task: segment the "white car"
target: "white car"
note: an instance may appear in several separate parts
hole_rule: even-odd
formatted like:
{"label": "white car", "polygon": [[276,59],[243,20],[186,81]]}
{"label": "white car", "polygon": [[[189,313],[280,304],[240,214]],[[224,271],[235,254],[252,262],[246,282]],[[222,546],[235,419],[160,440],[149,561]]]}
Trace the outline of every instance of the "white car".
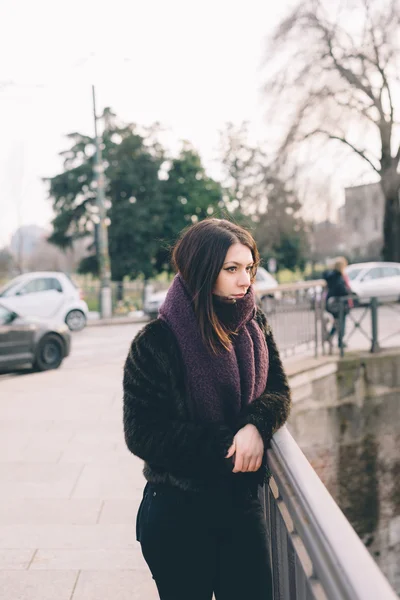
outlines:
{"label": "white car", "polygon": [[400,301],[400,263],[388,262],[372,262],[370,263],[359,263],[350,265],[346,268],[346,272],[349,278],[351,288],[360,303],[364,303],[369,302],[371,298],[375,297],[382,301]]}
{"label": "white car", "polygon": [[48,320],[59,322],[65,322],[71,331],[80,331],[85,327],[88,313],[88,307],[82,296],[82,292],[74,284],[68,276],[61,272],[33,272],[23,274],[13,279],[0,290],[1,303],[11,310],[24,317],[36,316]]}
{"label": "white car", "polygon": [[258,267],[255,281],[253,285],[255,291],[258,296],[262,299],[266,296],[273,296],[267,292],[269,292],[278,286],[278,282],[266,269],[262,267]]}
{"label": "white car", "polygon": [[166,297],[168,289],[163,290],[146,294],[144,303],[143,308],[143,312],[151,319],[156,319],[158,316],[158,312]]}

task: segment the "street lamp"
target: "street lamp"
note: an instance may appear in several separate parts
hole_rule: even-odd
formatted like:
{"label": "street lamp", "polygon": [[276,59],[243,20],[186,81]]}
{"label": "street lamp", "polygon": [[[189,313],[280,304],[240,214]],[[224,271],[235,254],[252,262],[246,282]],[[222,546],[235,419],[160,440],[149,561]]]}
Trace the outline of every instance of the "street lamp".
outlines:
{"label": "street lamp", "polygon": [[112,316],[112,306],[110,280],[111,280],[109,251],[108,250],[108,236],[106,216],[104,185],[104,169],[103,165],[100,139],[98,134],[95,91],[94,85],[92,85],[93,107],[95,136],[96,160],[94,171],[96,183],[96,199],[98,210],[99,223],[98,226],[98,236],[97,253],[100,277],[100,312],[101,318],[107,318]]}

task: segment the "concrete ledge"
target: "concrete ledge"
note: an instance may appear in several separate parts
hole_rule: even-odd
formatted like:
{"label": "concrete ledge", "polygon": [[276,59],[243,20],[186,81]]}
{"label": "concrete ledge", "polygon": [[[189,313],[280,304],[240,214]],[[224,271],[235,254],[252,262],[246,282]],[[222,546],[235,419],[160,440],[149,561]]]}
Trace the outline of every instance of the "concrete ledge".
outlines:
{"label": "concrete ledge", "polygon": [[[336,377],[337,369],[337,363],[327,363],[311,368],[307,371],[300,373],[289,378],[290,385],[292,392],[292,399],[294,403],[302,401],[310,402],[311,398],[313,398],[313,390],[314,382],[318,382],[330,376]],[[324,400],[325,402],[329,395],[324,396]]]}
{"label": "concrete ledge", "polygon": [[297,360],[291,359],[292,360],[283,359],[286,374],[291,379],[302,374],[307,374],[311,371],[322,368],[327,368],[330,373],[336,371],[338,362],[341,358],[338,356],[327,355],[325,356],[321,356],[317,358],[313,357],[297,357]]}

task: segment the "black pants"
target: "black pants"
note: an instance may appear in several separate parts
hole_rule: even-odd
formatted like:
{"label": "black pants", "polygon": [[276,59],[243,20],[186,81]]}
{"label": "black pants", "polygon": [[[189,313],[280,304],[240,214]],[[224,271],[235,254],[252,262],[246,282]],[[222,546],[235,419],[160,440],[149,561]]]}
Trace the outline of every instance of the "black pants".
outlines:
{"label": "black pants", "polygon": [[141,544],[143,555],[156,582],[161,600],[211,600],[213,591],[217,600],[272,600],[272,592],[265,522],[262,508],[258,498],[247,491],[204,493],[186,492],[165,484],[147,484],[137,518],[137,537]]}
{"label": "black pants", "polygon": [[344,313],[342,318],[342,322],[340,324],[340,320],[339,316],[334,317],[335,319],[333,325],[329,334],[329,337],[333,337],[338,331],[338,344],[340,347],[340,333],[339,335],[340,327],[341,324],[342,331],[341,329],[342,340],[344,340],[346,324],[346,319],[347,315],[348,314]]}

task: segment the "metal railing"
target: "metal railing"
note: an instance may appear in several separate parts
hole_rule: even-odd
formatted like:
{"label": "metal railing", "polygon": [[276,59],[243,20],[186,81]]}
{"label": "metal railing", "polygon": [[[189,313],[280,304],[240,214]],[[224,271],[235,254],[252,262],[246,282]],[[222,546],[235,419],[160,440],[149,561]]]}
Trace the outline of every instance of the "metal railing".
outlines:
{"label": "metal railing", "polygon": [[[334,299],[335,306],[333,311],[332,324],[334,323],[338,338],[338,345],[342,358],[351,341],[354,341],[354,348],[361,349],[368,349],[372,354],[388,346],[389,340],[397,342],[400,346],[400,305],[396,302],[379,302],[378,298],[372,298],[361,306],[352,306],[357,301],[353,295]],[[330,351],[332,354],[332,341],[329,337],[329,327],[321,337],[330,343]]]}
{"label": "metal railing", "polygon": [[267,315],[270,324],[282,355],[287,356],[311,350],[317,355],[321,350],[321,329],[320,325],[321,315],[321,303],[322,291],[326,283],[322,279],[294,284],[283,284],[269,290],[264,290],[259,299],[260,306]]}
{"label": "metal railing", "polygon": [[[266,314],[282,356],[286,357],[311,351],[315,356],[333,352],[333,340],[329,338],[329,329],[333,326],[334,319],[326,310],[324,301],[326,282],[322,280],[314,280],[291,284],[283,284],[258,294],[258,302]],[[339,335],[334,341],[343,357],[346,347],[350,344],[356,349],[377,351],[395,341],[400,347],[400,303],[382,303],[374,299],[364,306],[352,309],[347,313],[345,306],[349,298],[343,298],[337,302],[340,306],[336,318]],[[145,290],[144,282],[138,280],[124,284],[123,300],[117,299],[122,295],[116,283],[112,283],[112,291],[114,314],[126,314],[142,309]],[[89,283],[82,281],[81,285],[91,310],[98,310],[99,282]],[[153,291],[168,289],[168,282],[151,282]],[[341,334],[344,319],[346,323],[346,333]]]}
{"label": "metal railing", "polygon": [[274,593],[273,600],[396,600],[397,596],[361,541],[313,469],[287,429],[283,427],[273,437],[268,455],[268,464],[272,474],[269,485],[264,487],[263,500],[267,525]]}
{"label": "metal railing", "polygon": [[[288,285],[282,285],[263,292],[263,296],[259,300],[260,305],[266,313],[282,356],[289,356],[311,350],[315,356],[333,352],[333,344],[338,346],[341,356],[344,356],[346,348],[376,352],[385,347],[392,345],[400,346],[400,304],[396,302],[380,301],[375,297],[359,306],[356,296],[350,296],[333,299],[335,307],[330,306],[326,307],[324,290],[326,285],[324,279]],[[328,335],[334,324],[336,331],[335,337]],[[349,302],[355,306],[349,309]]]}
{"label": "metal railing", "polygon": [[[136,280],[134,281],[121,283],[115,282],[111,282],[112,308],[114,315],[126,315],[134,311],[143,309],[146,283],[142,280]],[[83,278],[75,278],[83,292],[85,300],[87,301],[90,310],[95,311],[99,311],[100,307],[100,284],[97,280],[87,281]],[[168,288],[168,282],[151,281],[151,287],[153,291],[162,290]]]}

